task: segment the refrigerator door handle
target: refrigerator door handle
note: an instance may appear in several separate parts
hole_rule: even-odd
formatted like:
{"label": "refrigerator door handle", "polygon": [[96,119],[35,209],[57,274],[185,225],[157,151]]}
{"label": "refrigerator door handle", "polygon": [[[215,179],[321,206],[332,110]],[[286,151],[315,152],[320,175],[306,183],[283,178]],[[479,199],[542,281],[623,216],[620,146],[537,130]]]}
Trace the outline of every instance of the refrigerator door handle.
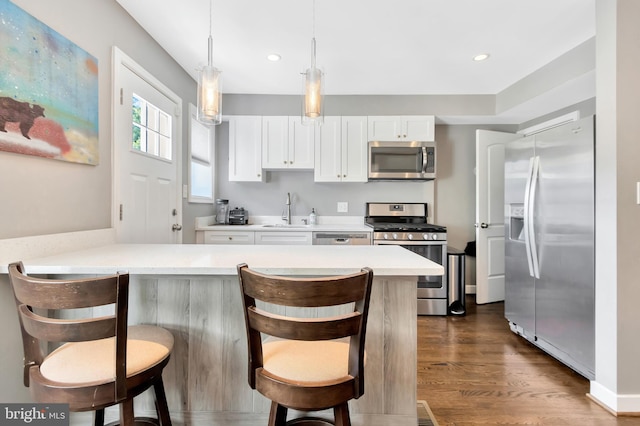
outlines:
{"label": "refrigerator door handle", "polygon": [[532,227],[530,226],[532,221],[531,208],[530,209],[531,203],[530,194],[531,190],[532,176],[534,168],[534,157],[531,157],[529,161],[529,165],[524,197],[524,213],[523,217],[524,221],[523,228],[524,226],[524,236],[526,253],[528,264],[529,276],[534,277],[534,273],[531,252],[531,243],[530,245],[531,237],[530,233]]}
{"label": "refrigerator door handle", "polygon": [[529,233],[529,241],[531,253],[531,260],[533,267],[534,277],[538,279],[540,278],[540,274],[538,256],[535,235],[534,217],[535,201],[536,198],[540,165],[540,157],[535,155],[533,162],[533,171],[531,177],[529,212],[529,224],[530,228]]}

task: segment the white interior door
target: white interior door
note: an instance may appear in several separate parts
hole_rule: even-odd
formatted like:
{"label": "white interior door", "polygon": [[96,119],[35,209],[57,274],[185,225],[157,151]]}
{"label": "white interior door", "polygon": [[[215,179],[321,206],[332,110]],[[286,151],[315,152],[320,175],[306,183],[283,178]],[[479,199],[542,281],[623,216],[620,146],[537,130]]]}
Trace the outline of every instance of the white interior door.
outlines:
{"label": "white interior door", "polygon": [[179,115],[182,106],[179,98],[119,50],[114,49],[114,205],[114,220],[118,242],[133,243],[178,243],[182,242],[181,227],[181,179],[180,144],[181,126]]}
{"label": "white interior door", "polygon": [[504,272],[505,274],[504,244],[504,144],[518,138],[515,134],[483,130],[476,130],[476,283],[476,303],[481,304],[504,300],[505,295]]}

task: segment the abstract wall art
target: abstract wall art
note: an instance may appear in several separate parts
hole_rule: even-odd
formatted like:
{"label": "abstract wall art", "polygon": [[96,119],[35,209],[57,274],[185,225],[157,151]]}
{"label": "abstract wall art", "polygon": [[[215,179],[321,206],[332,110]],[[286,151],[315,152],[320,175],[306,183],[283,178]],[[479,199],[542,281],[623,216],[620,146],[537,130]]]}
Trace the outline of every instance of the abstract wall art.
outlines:
{"label": "abstract wall art", "polygon": [[98,142],[98,63],[97,59],[66,38],[9,1],[0,0],[0,151],[5,151],[79,163],[96,165],[99,161]]}

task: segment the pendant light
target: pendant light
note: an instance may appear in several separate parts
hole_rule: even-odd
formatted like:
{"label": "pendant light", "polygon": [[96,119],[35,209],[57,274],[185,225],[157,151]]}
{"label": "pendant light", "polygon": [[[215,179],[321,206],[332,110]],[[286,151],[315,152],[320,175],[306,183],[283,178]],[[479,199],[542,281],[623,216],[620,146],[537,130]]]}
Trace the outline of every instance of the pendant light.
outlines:
{"label": "pendant light", "polygon": [[208,64],[199,70],[198,81],[197,104],[197,120],[202,123],[209,126],[221,124],[222,119],[222,110],[221,105],[222,101],[221,86],[221,71],[213,66],[213,50],[212,27],[212,0],[210,0],[210,24],[208,42]]}
{"label": "pendant light", "polygon": [[304,74],[304,92],[302,108],[302,123],[309,125],[317,124],[322,125],[324,117],[323,107],[324,95],[323,72],[316,67],[316,50],[315,27],[315,0],[313,0],[313,34],[311,46],[311,67],[307,69]]}

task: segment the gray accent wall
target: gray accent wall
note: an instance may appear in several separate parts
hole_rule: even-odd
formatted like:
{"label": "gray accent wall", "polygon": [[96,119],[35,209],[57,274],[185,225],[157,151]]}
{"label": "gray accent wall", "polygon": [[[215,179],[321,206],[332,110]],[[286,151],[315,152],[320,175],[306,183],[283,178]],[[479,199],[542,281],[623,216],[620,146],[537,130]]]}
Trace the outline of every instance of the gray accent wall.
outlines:
{"label": "gray accent wall", "polygon": [[[475,220],[475,131],[479,128],[510,132],[517,130],[515,125],[494,125],[488,126],[466,125],[436,125],[436,134],[438,177],[435,181],[419,182],[408,181],[353,183],[315,183],[313,177],[313,171],[267,171],[265,183],[228,182],[228,123],[224,122],[216,130],[217,184],[216,197],[229,199],[231,207],[243,207],[248,210],[250,215],[279,216],[283,211],[287,192],[292,193],[292,212],[294,216],[307,215],[314,207],[319,216],[364,216],[366,202],[428,202],[430,221],[448,227],[449,244],[463,249],[467,242],[475,239],[475,229],[473,225]],[[338,213],[336,208],[339,201],[349,202],[349,213]],[[213,214],[214,207],[210,205],[207,216]]]}
{"label": "gray accent wall", "polygon": [[[183,117],[188,116],[188,102],[195,103],[196,87],[194,80],[113,0],[60,0],[52,1],[30,0],[13,0],[15,4],[63,35],[97,58],[99,67],[99,163],[96,167],[4,152],[0,152],[0,195],[2,202],[0,213],[0,239],[108,228],[112,226],[112,159],[111,155],[112,67],[111,60],[112,46],[117,46],[155,76],[183,99]],[[186,142],[187,126],[183,126],[183,140]]]}
{"label": "gray accent wall", "polygon": [[496,113],[499,114],[535,98],[541,94],[555,90],[571,81],[589,78],[595,71],[596,42],[594,37],[577,46],[563,55],[553,60],[544,66],[500,92],[496,97]]}
{"label": "gray accent wall", "polygon": [[[228,153],[229,127],[227,122],[223,122],[216,130],[217,185],[215,197],[229,199],[231,207],[245,207],[251,215],[269,216],[282,214],[287,192],[291,193],[293,198],[292,215],[307,215],[314,207],[319,216],[364,216],[366,202],[428,202],[430,221],[448,227],[450,244],[462,248],[475,237],[474,221],[475,217],[475,130],[479,128],[501,131],[517,131],[516,125],[436,125],[436,138],[438,175],[435,181],[419,182],[315,183],[312,171],[267,171],[265,183],[228,182]],[[488,96],[450,97],[449,101],[444,101],[445,97],[413,96],[327,96],[327,115],[430,115],[444,111],[454,111],[453,103],[460,103],[468,114],[488,114],[488,110],[495,107]],[[300,111],[300,96],[237,95],[224,95],[223,108],[226,115],[298,115]],[[185,213],[185,242],[191,242],[191,218],[187,218]],[[213,214],[214,205],[199,206],[198,213],[203,216]],[[349,204],[349,213],[337,213],[337,204],[346,200]]]}

